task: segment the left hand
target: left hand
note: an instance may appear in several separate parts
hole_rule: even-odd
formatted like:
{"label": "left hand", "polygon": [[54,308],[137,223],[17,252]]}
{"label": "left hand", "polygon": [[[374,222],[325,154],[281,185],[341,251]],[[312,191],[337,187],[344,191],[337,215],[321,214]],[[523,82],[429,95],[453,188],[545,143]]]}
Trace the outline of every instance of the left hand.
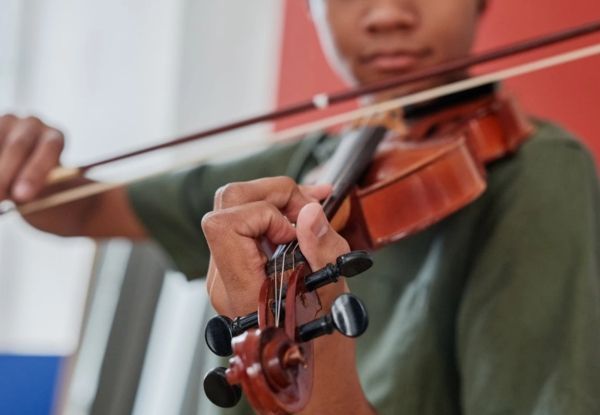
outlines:
{"label": "left hand", "polygon": [[[219,190],[215,197],[215,210],[203,217],[202,226],[212,254],[207,280],[207,285],[212,303],[217,312],[232,318],[256,311],[259,291],[266,277],[264,269],[268,259],[261,249],[260,241],[263,237],[273,244],[283,244],[297,238],[301,249],[313,271],[322,268],[328,263],[333,262],[340,255],[349,251],[348,243],[331,228],[318,202],[329,194],[332,188],[328,185],[312,186],[299,186],[291,179],[283,177],[254,180],[246,183],[232,183]],[[331,285],[320,291],[325,311],[337,295],[346,290],[345,283]],[[291,222],[297,223],[295,229]]]}
{"label": "left hand", "polygon": [[[331,185],[299,186],[290,178],[278,177],[228,185],[218,191],[215,197],[215,210],[203,217],[202,226],[211,251],[211,263],[207,279],[207,285],[212,303],[218,313],[234,318],[256,311],[259,293],[266,277],[264,268],[267,260],[259,241],[264,238],[275,244],[282,244],[297,238],[302,252],[313,270],[321,269],[328,263],[334,262],[338,256],[349,251],[349,245],[329,224],[318,201],[324,199],[331,191]],[[311,398],[302,414],[328,413],[334,415],[366,415],[375,413],[364,395],[357,373],[355,355],[355,340],[336,333],[314,339],[314,383]],[[334,299],[340,294],[349,290],[342,278],[338,283],[329,285],[318,290],[324,312],[328,312]],[[340,378],[344,386],[340,387]]]}

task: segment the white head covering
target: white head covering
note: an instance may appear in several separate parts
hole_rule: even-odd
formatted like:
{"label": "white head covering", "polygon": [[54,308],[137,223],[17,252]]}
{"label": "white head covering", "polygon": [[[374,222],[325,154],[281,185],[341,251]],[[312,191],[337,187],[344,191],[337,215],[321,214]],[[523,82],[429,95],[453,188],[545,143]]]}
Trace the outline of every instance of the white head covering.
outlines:
{"label": "white head covering", "polygon": [[329,28],[327,17],[327,5],[325,0],[308,0],[309,5],[312,17],[316,27],[321,46],[327,59],[329,64],[333,69],[348,85],[353,86],[358,85],[350,69],[341,57],[338,52]]}

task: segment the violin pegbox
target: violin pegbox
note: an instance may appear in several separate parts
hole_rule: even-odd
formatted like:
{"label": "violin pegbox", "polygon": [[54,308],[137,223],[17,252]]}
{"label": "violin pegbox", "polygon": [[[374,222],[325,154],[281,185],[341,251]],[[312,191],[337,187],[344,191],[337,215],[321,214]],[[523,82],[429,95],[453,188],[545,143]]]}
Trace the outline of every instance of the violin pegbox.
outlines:
{"label": "violin pegbox", "polygon": [[[317,292],[318,288],[337,281],[341,275],[352,277],[370,268],[373,262],[369,253],[362,251],[356,251],[340,256],[334,264],[329,264],[324,268],[311,274],[306,260],[296,251],[293,257],[282,259],[278,268],[274,261],[267,268],[268,278],[263,285],[260,295],[258,312],[232,320],[219,316],[212,319],[207,328],[207,342],[212,341],[211,350],[231,339],[233,356],[230,360],[230,369],[216,368],[207,373],[204,382],[205,392],[211,401],[220,407],[232,407],[240,400],[242,388],[250,403],[259,414],[280,415],[294,413],[304,408],[310,398],[313,379],[313,340],[336,330],[349,337],[357,337],[365,331],[368,325],[368,316],[365,308],[358,298],[350,294],[343,294],[334,301],[330,314],[316,318],[321,306]],[[252,321],[258,322],[258,329],[248,328]],[[247,329],[240,333],[242,325]]]}
{"label": "violin pegbox", "polygon": [[[233,354],[232,340],[250,329],[258,328],[258,311],[244,316],[237,317],[233,320],[226,316],[215,316],[209,320],[205,329],[205,341],[211,351],[217,355],[223,357],[227,357]],[[337,282],[342,275],[346,278],[351,278],[364,272],[370,268],[373,264],[372,256],[366,251],[353,251],[338,257],[335,264],[329,264],[325,267],[308,275],[305,279],[305,286],[308,291],[313,291],[328,284]],[[284,291],[281,300],[285,300],[287,293],[287,287],[284,287]],[[283,310],[285,313],[285,306]]]}
{"label": "violin pegbox", "polygon": [[[270,273],[264,283],[259,297],[258,318],[259,328],[246,331],[232,340],[233,357],[229,360],[230,366],[229,370],[213,369],[205,378],[205,391],[209,399],[216,404],[236,404],[237,388],[241,387],[253,408],[260,414],[281,415],[297,412],[305,406],[309,399],[312,388],[313,366],[313,354],[312,343],[301,343],[297,337],[296,328],[315,319],[321,305],[316,291],[310,292],[305,287],[304,278],[311,273],[308,264],[295,258],[288,262],[294,266],[287,267],[288,261],[281,261],[282,267],[275,273]],[[285,310],[282,310],[283,290],[285,286]]]}

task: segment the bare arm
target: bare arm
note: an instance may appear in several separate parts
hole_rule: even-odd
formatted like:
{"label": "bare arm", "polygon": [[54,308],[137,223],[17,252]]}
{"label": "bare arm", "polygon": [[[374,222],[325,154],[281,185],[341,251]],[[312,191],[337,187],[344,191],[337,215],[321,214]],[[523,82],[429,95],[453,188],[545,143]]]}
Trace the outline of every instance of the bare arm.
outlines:
{"label": "bare arm", "polygon": [[[25,203],[36,198],[44,188],[48,174],[53,168],[59,165],[59,159],[64,146],[64,138],[61,132],[46,125],[37,118],[20,118],[10,115],[0,116],[0,201],[9,199],[19,203]],[[120,188],[99,195],[26,216],[25,219],[33,226],[41,230],[63,236],[116,237],[120,236],[135,239],[147,238],[147,232],[136,216],[129,202],[125,188]]]}
{"label": "bare arm", "polygon": [[33,226],[43,231],[62,236],[86,236],[95,238],[124,237],[131,239],[146,239],[148,235],[146,230],[135,214],[129,202],[125,188],[119,188],[95,196],[25,216],[24,219]]}

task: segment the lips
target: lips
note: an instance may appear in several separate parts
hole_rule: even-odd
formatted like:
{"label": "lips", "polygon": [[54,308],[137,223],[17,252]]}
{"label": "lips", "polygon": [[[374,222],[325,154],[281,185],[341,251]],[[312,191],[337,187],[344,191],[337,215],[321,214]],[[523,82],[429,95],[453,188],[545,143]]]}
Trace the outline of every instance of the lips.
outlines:
{"label": "lips", "polygon": [[414,67],[419,61],[423,57],[427,54],[427,50],[412,51],[402,50],[391,50],[389,51],[381,51],[370,54],[366,56],[362,59],[362,63],[376,70],[384,72],[395,72],[408,70]]}

